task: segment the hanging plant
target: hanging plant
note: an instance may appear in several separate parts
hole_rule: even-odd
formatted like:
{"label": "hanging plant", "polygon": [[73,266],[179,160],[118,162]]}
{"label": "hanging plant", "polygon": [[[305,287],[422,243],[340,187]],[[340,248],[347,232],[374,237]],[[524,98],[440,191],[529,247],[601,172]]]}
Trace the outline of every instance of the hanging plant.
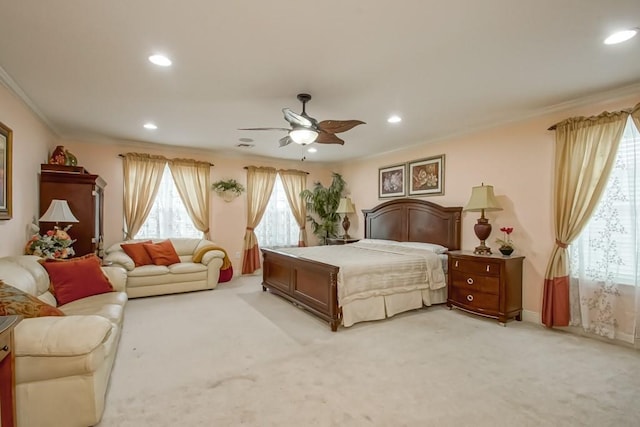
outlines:
{"label": "hanging plant", "polygon": [[244,186],[238,182],[234,179],[229,179],[227,180],[220,180],[212,183],[212,189],[221,197],[226,201],[230,201],[237,197],[241,195],[245,190]]}

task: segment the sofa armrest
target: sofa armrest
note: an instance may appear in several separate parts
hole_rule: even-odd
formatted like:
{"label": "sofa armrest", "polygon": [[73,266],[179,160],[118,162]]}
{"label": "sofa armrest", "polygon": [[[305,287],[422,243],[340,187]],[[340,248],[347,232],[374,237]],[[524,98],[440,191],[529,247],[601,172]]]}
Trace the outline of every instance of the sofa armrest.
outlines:
{"label": "sofa armrest", "polygon": [[14,334],[16,357],[27,356],[74,356],[87,354],[93,351],[107,340],[112,329],[112,324],[105,318],[95,315],[85,316],[66,316],[60,317],[54,316],[25,319],[16,326]]}
{"label": "sofa armrest", "polygon": [[112,285],[115,291],[125,292],[126,290],[127,273],[125,269],[119,265],[103,266],[102,269]]}
{"label": "sofa armrest", "polygon": [[123,251],[116,251],[109,253],[105,256],[104,261],[123,267],[126,271],[131,271],[135,268],[135,264],[133,260]]}
{"label": "sofa armrest", "polygon": [[217,258],[222,259],[224,259],[225,253],[219,250],[208,250],[203,256],[201,262],[204,265],[209,265],[209,264],[212,260]]}

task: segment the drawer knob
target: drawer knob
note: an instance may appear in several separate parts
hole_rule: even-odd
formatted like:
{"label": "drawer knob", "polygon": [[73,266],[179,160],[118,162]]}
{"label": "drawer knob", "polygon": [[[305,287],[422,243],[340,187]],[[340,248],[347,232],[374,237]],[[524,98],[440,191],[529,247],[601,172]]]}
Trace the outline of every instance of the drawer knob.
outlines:
{"label": "drawer knob", "polygon": [[9,347],[6,345],[2,347],[1,350],[5,352],[8,352],[9,351]]}
{"label": "drawer knob", "polygon": [[473,285],[474,281],[472,278],[468,278],[467,280],[467,284],[472,285]]}
{"label": "drawer knob", "polygon": [[458,260],[456,260],[455,265],[456,269],[458,266]]}
{"label": "drawer knob", "polygon": [[490,265],[487,265],[486,268],[486,272],[490,272]]}
{"label": "drawer knob", "polygon": [[466,299],[470,302],[473,301],[474,298],[473,295],[467,295]]}

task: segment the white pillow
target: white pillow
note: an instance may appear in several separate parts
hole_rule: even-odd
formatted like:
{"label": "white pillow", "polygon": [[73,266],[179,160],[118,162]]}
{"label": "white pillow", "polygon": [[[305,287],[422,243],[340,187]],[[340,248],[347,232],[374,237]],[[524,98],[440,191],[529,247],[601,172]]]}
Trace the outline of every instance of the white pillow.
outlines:
{"label": "white pillow", "polygon": [[400,242],[393,240],[375,239],[371,239],[365,238],[367,239],[362,239],[357,243],[374,244],[396,244]]}
{"label": "white pillow", "polygon": [[430,250],[437,254],[443,254],[447,252],[448,248],[440,245],[431,243],[415,242],[398,242],[397,245],[405,247],[415,248],[419,249]]}

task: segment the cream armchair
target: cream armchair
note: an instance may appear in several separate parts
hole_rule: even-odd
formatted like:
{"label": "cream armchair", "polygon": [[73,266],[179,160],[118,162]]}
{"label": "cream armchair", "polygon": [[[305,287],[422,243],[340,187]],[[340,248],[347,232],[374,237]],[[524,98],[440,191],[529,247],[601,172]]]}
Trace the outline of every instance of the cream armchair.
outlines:
{"label": "cream armchair", "polygon": [[[126,254],[120,244],[140,242],[142,240],[131,240],[114,244],[106,250],[105,261],[126,269],[126,291],[129,297],[132,298],[210,289],[216,288],[225,254],[222,250],[217,249],[214,243],[206,239],[183,238],[169,238],[181,262],[167,266],[157,265],[145,265],[136,267],[133,259]],[[153,239],[154,243],[166,239]]]}

